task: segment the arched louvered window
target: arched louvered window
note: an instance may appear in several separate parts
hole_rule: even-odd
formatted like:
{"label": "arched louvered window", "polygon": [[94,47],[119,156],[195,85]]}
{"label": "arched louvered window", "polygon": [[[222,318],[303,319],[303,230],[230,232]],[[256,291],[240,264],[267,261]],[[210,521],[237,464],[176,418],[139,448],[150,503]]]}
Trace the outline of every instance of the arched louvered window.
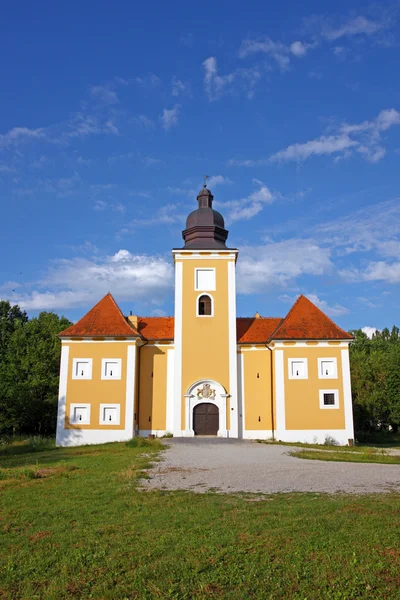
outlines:
{"label": "arched louvered window", "polygon": [[206,295],[203,295],[199,297],[198,302],[198,315],[201,316],[211,316],[212,314],[212,301],[210,296]]}

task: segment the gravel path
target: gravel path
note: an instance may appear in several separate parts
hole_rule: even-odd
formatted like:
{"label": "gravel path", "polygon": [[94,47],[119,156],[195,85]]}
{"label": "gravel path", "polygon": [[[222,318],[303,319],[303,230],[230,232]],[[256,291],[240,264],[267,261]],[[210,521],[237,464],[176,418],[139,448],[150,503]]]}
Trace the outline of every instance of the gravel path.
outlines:
{"label": "gravel path", "polygon": [[270,493],[285,492],[327,492],[368,493],[392,491],[400,491],[400,467],[395,465],[328,462],[300,459],[287,455],[292,448],[287,446],[269,445],[249,441],[209,438],[177,438],[164,441],[169,447],[163,454],[162,461],[158,463],[149,471],[150,479],[143,481],[143,489],[186,490],[203,492],[211,489],[225,493],[236,492]]}

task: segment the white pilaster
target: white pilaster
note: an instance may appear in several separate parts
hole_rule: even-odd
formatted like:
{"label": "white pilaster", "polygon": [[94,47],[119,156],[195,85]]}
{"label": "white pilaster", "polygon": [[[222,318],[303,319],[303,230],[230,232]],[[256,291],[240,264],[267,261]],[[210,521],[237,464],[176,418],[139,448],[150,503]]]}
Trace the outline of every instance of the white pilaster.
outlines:
{"label": "white pilaster", "polygon": [[175,350],[174,363],[173,404],[173,417],[172,421],[173,425],[172,432],[175,436],[180,436],[182,431],[181,422],[182,387],[182,331],[183,277],[183,267],[182,262],[178,261],[175,265],[175,308],[174,331],[174,346]]}
{"label": "white pilaster", "polygon": [[238,438],[239,434],[239,414],[238,391],[237,356],[236,297],[236,270],[235,262],[230,260],[228,263],[228,315],[229,337],[229,366],[230,420],[230,426],[229,437]]}
{"label": "white pilaster", "polygon": [[244,381],[244,353],[238,353],[237,356],[238,387],[238,401],[239,421],[238,438],[244,438],[245,426],[245,404]]}
{"label": "white pilaster", "polygon": [[60,374],[59,379],[58,411],[57,418],[56,445],[62,445],[65,428],[66,406],[67,383],[69,363],[69,346],[62,344],[61,349]]}
{"label": "white pilaster", "polygon": [[285,396],[284,373],[284,354],[283,350],[274,350],[275,380],[275,391],[276,413],[276,439],[283,439],[286,430],[285,417]]}
{"label": "white pilaster", "polygon": [[344,404],[345,427],[347,438],[350,439],[354,439],[353,409],[352,403],[351,380],[350,372],[349,349],[348,348],[341,350],[342,373]]}
{"label": "white pilaster", "polygon": [[166,402],[166,432],[172,433],[174,429],[174,365],[175,349],[167,349],[167,380],[166,391],[167,395]]}
{"label": "white pilaster", "polygon": [[137,375],[136,370],[136,353],[137,351],[136,344],[127,346],[126,378],[126,393],[125,416],[125,433],[129,440],[134,436],[134,414],[136,387],[136,379]]}

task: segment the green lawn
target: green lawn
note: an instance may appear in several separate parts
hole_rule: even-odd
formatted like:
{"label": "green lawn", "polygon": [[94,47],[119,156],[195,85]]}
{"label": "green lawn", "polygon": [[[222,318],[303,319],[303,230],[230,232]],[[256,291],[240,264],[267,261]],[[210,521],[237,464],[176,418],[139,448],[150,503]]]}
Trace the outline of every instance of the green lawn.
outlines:
{"label": "green lawn", "polygon": [[400,454],[392,455],[388,454],[385,450],[381,450],[369,448],[365,449],[361,448],[356,453],[349,448],[345,449],[341,448],[334,450],[328,450],[320,449],[316,450],[310,449],[303,449],[290,452],[290,455],[299,458],[314,460],[345,462],[371,463],[386,464],[395,464],[400,465]]}
{"label": "green lawn", "polygon": [[140,441],[138,445],[128,443],[56,450],[53,445],[33,448],[22,445],[1,451],[0,511],[0,599],[44,599],[87,598],[118,600],[138,598],[155,599],[189,599],[194,598],[336,600],[368,598],[393,600],[400,597],[400,494],[387,494],[357,497],[351,495],[293,494],[267,496],[203,494],[184,492],[141,492],[136,489],[138,473],[158,456],[159,442]]}

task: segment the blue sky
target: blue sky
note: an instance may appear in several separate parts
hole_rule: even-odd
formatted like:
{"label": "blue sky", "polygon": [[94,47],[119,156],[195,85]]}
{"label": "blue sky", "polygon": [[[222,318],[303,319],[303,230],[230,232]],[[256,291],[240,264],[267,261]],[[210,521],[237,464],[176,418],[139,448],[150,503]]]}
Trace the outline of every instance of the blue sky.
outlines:
{"label": "blue sky", "polygon": [[209,175],[216,208],[223,213],[229,232],[228,244],[240,250],[237,269],[238,315],[284,316],[297,296],[303,292],[345,329],[399,325],[400,292],[400,195],[399,184],[400,138],[400,3],[340,1],[328,4],[314,1],[277,3],[225,1],[132,3],[71,1],[67,3],[17,1],[3,6],[0,41],[1,62],[0,163],[1,232],[0,297],[21,305],[33,316],[41,310],[53,310],[76,320],[110,290],[123,310],[146,315],[173,314],[173,271],[171,248],[180,246],[186,215],[195,208],[204,173]]}

